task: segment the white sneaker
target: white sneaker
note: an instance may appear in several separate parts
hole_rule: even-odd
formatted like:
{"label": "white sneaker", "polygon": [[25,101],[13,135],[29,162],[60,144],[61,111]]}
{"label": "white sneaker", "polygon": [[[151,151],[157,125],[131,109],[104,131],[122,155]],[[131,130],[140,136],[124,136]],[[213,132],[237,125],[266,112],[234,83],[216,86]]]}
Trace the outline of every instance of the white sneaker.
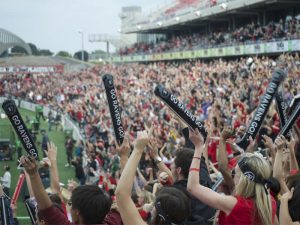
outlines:
{"label": "white sneaker", "polygon": [[69,167],[69,163],[68,163],[64,165],[66,166],[64,167]]}

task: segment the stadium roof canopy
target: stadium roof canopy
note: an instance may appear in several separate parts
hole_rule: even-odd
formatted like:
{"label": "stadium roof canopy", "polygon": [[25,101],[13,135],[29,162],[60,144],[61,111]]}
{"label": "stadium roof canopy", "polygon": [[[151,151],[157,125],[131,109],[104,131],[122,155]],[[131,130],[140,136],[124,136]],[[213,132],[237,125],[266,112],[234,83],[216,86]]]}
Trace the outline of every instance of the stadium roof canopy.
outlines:
{"label": "stadium roof canopy", "polygon": [[30,46],[24,41],[22,39],[11,32],[4,29],[0,28],[0,55],[2,54],[10,48],[18,46],[24,48],[29,55],[31,55],[32,54]]}
{"label": "stadium roof canopy", "polygon": [[[171,31],[182,30],[205,24],[209,21],[227,21],[229,17],[256,15],[264,9],[273,10],[283,9],[283,7],[290,7],[299,6],[300,2],[299,0],[213,0],[209,1],[197,0],[192,1],[199,3],[191,6],[188,3],[186,8],[174,12],[174,6],[170,8],[173,10],[171,14],[165,8],[152,15],[149,15],[145,18],[130,18],[125,26],[122,30],[123,33],[163,33]],[[190,2],[191,0],[179,0],[175,2],[178,6],[178,2]],[[213,5],[202,4],[208,2],[214,2],[216,3]]]}

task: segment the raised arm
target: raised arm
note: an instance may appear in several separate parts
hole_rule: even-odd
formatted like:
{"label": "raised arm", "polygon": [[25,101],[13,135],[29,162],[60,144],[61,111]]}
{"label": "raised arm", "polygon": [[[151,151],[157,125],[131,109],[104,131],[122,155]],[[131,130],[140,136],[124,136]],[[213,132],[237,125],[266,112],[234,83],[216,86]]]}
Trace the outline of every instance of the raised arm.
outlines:
{"label": "raised arm", "polygon": [[226,150],[226,143],[227,139],[231,136],[232,132],[233,131],[229,128],[224,128],[224,129],[221,134],[220,139],[219,147],[217,153],[218,168],[222,174],[224,179],[224,181],[226,184],[230,189],[231,191],[234,187],[234,183],[231,175],[231,171],[228,168],[228,158]]}
{"label": "raised arm", "polygon": [[125,137],[121,146],[117,146],[117,151],[120,158],[120,164],[121,170],[120,168],[121,174],[128,160],[129,152],[130,154],[130,150],[129,137],[130,139],[128,132],[127,134],[126,132]]}
{"label": "raised arm", "polygon": [[296,140],[294,135],[293,134],[289,142],[287,142],[287,146],[289,150],[290,154],[290,172],[297,171],[299,171],[299,167],[296,157],[295,152]]}
{"label": "raised arm", "polygon": [[200,184],[199,183],[199,175],[200,159],[203,151],[202,146],[203,148],[203,139],[197,128],[196,131],[189,130],[190,135],[190,139],[193,143],[195,145],[195,149],[194,156],[192,161],[188,178],[188,182],[187,189],[192,195],[204,203],[216,209],[219,209],[223,211],[227,214],[229,214],[235,205],[237,201],[236,197],[222,195]]}
{"label": "raised arm", "polygon": [[173,184],[173,180],[174,181],[172,173],[169,168],[165,165],[161,157],[159,157],[158,152],[157,142],[155,140],[151,140],[150,142],[150,146],[151,148],[149,152],[150,157],[153,159],[158,168],[161,172],[165,172],[168,174],[169,180],[170,178]]}
{"label": "raised arm", "polygon": [[149,137],[147,131],[138,132],[138,136],[135,142],[134,149],[130,157],[127,162],[123,171],[121,177],[117,186],[116,193],[118,208],[122,218],[123,223],[126,225],[131,225],[133,224],[142,225],[146,224],[141,217],[136,207],[131,198],[131,193],[135,175],[138,164],[141,157],[145,148],[149,141]]}
{"label": "raised arm", "polygon": [[52,203],[42,184],[41,179],[38,173],[38,167],[36,162],[34,158],[32,157],[28,157],[22,156],[20,160],[22,165],[23,165],[30,179],[32,190],[37,202],[39,210],[47,209],[48,208],[52,206]]}
{"label": "raised arm", "polygon": [[265,135],[262,135],[262,140],[265,146],[266,147],[268,148],[272,159],[272,163],[274,164],[275,157],[276,155],[275,146],[272,140],[269,136]]}
{"label": "raised arm", "polygon": [[280,206],[280,210],[279,215],[280,225],[300,225],[300,223],[298,222],[293,222],[291,217],[289,213],[288,205],[288,201],[292,198],[293,194],[294,188],[292,188],[291,192],[289,191],[282,195],[280,200],[281,202]]}
{"label": "raised arm", "polygon": [[284,180],[283,173],[282,161],[283,155],[283,149],[285,145],[286,141],[284,137],[282,136],[278,137],[277,137],[275,141],[275,147],[277,151],[276,154],[273,166],[273,177],[274,177],[280,182],[281,190],[281,194],[283,194],[288,191],[287,185],[286,184]]}
{"label": "raised arm", "polygon": [[51,142],[49,143],[48,144],[48,157],[51,163],[50,171],[51,173],[50,178],[51,184],[51,188],[53,192],[53,193],[57,193],[60,194],[59,174],[58,172],[57,161],[57,149],[56,145],[52,142]]}

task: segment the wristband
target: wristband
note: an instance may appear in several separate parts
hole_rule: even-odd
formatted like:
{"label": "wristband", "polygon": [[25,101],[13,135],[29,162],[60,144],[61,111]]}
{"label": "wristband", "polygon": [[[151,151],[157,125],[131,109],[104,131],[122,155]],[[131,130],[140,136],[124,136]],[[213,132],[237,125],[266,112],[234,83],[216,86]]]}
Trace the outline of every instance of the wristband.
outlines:
{"label": "wristband", "polygon": [[201,170],[198,168],[191,168],[190,167],[189,172],[196,171],[194,172],[199,172]]}
{"label": "wristband", "polygon": [[197,159],[201,160],[201,157],[193,157],[194,160],[194,158]]}

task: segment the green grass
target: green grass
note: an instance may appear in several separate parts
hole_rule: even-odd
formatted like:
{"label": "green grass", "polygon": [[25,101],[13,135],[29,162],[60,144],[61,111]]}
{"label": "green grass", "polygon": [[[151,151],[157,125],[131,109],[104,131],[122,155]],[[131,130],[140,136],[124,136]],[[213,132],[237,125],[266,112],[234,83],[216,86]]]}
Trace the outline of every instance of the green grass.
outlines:
{"label": "green grass", "polygon": [[[51,132],[48,132],[48,126],[47,122],[41,119],[41,129],[45,129],[48,133],[49,139],[55,143],[58,149],[57,158],[58,167],[59,171],[60,181],[66,185],[68,180],[69,179],[74,177],[75,173],[72,167],[65,168],[64,164],[65,165],[67,161],[64,144],[65,136],[63,131],[55,131],[55,127],[53,127]],[[9,165],[11,169],[12,183],[10,191],[12,197],[20,172],[17,168],[16,152],[13,157],[13,161],[0,161],[0,175],[2,176],[4,172],[3,167],[5,164]],[[28,216],[25,206],[20,196],[18,201],[17,216],[24,217]],[[21,109],[20,109],[19,110],[24,121],[26,115],[33,119],[36,113]],[[29,220],[19,220],[21,224],[31,224]],[[0,124],[7,124],[8,119],[0,119]],[[41,146],[40,145],[36,147],[39,149],[39,155],[41,159],[42,157]],[[37,138],[37,141],[41,142],[41,135],[39,134]],[[0,138],[4,138],[1,135]],[[23,155],[25,152],[23,149]],[[0,128],[1,130],[1,125]]]}

